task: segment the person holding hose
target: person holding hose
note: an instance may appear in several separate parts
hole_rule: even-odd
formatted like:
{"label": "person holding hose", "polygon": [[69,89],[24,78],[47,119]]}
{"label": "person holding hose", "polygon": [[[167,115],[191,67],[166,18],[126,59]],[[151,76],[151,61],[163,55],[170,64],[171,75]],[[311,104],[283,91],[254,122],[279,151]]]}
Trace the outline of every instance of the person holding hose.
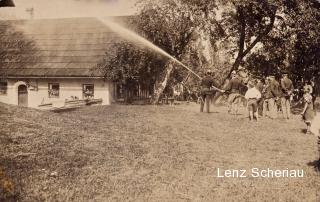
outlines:
{"label": "person holding hose", "polygon": [[210,101],[212,96],[215,91],[218,91],[224,93],[225,91],[220,89],[217,87],[218,85],[217,83],[212,76],[212,74],[213,74],[211,70],[207,70],[204,77],[201,80],[201,85],[200,83],[201,89],[201,97],[200,108],[200,112],[203,112],[205,103],[206,103],[206,110],[208,114],[210,111]]}
{"label": "person holding hose", "polygon": [[228,99],[228,113],[234,114],[237,115],[242,96],[240,90],[241,92],[241,88],[245,86],[244,85],[240,79],[239,76],[236,71],[233,71],[231,74],[231,79],[228,84],[224,90],[230,93]]}

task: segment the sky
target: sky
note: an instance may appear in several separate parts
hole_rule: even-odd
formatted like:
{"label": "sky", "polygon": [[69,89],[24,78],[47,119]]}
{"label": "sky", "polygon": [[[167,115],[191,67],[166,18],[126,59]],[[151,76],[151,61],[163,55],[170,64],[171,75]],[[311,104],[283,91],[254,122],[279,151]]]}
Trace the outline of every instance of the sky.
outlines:
{"label": "sky", "polygon": [[16,7],[10,8],[1,8],[0,13],[0,17],[5,18],[11,19],[30,18],[30,14],[25,10],[30,8],[34,8],[34,19],[49,18],[57,18],[80,17],[88,17],[92,16],[96,17],[107,16],[132,15],[136,12],[134,5],[136,0],[14,0]]}
{"label": "sky", "polygon": [[0,8],[0,19],[9,19],[30,18],[30,14],[25,11],[29,8],[34,8],[34,18],[52,18],[75,17],[88,17],[92,16],[97,17],[108,16],[131,15],[137,12],[137,9],[134,8],[134,5],[137,0],[14,0],[16,7],[12,8]]}

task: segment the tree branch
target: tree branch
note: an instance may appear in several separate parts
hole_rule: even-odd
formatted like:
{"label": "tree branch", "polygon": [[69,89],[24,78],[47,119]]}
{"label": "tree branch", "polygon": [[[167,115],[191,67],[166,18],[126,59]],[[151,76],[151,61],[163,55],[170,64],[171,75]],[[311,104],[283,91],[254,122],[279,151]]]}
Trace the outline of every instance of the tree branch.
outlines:
{"label": "tree branch", "polygon": [[[262,38],[269,34],[273,28],[276,16],[276,8],[273,8],[271,19],[270,23],[265,30],[265,31],[258,35],[254,41],[244,50],[244,44],[245,36],[244,37],[243,34],[245,35],[245,31],[242,27],[241,31],[239,48],[239,52],[237,57],[227,77],[225,78],[229,78],[231,75],[232,71],[234,71],[240,64],[240,63],[247,54],[254,48],[256,44],[262,40]],[[239,13],[240,21],[243,14],[243,10],[241,9],[237,10],[241,13]],[[243,26],[242,22],[243,23],[242,21],[241,21],[242,26]]]}
{"label": "tree branch", "polygon": [[243,55],[245,40],[246,23],[244,14],[243,9],[242,7],[238,7],[239,17],[240,22],[241,26],[240,31],[239,48],[238,57],[242,56]]}
{"label": "tree branch", "polygon": [[274,25],[276,14],[275,16],[275,12],[271,17],[271,21],[270,23],[264,32],[259,35],[248,47],[243,53],[243,57],[249,53],[254,47],[257,43],[261,41],[263,37],[269,34],[269,33],[272,29]]}

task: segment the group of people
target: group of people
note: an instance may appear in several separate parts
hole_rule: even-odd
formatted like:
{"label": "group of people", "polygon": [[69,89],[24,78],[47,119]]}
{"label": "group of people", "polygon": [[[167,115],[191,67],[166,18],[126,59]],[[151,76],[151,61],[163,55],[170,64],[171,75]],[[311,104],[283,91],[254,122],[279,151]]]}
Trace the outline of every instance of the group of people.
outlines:
{"label": "group of people", "polygon": [[[248,107],[250,111],[256,112],[255,116],[250,118],[258,119],[259,115],[263,117],[268,117],[274,119],[278,117],[278,112],[281,110],[283,118],[290,119],[291,117],[291,105],[290,105],[293,92],[294,88],[293,83],[288,77],[288,73],[283,73],[280,81],[277,81],[274,75],[270,75],[263,81],[262,79],[258,78],[248,83],[248,90],[245,95],[245,97],[248,101]],[[255,94],[251,93],[255,91]]]}
{"label": "group of people", "polygon": [[[213,94],[217,91],[228,94],[228,106],[229,104],[228,112],[232,114],[237,114],[240,106],[245,98],[246,104],[249,116],[249,120],[253,121],[254,120],[258,121],[259,117],[267,117],[274,119],[278,117],[279,112],[281,112],[283,118],[287,119],[291,119],[291,105],[294,89],[293,82],[288,76],[287,72],[282,72],[282,78],[278,81],[275,77],[275,75],[270,75],[264,79],[259,78],[251,79],[244,82],[242,77],[235,71],[232,72],[230,81],[221,90],[217,87],[218,85],[213,78],[212,72],[208,70],[202,79],[201,84],[201,97],[200,112],[204,112],[204,106],[206,103],[206,109],[209,113],[210,101]],[[314,98],[312,95],[313,89],[311,85],[305,85],[303,90],[304,92],[303,99],[304,105],[301,114],[307,126],[307,133],[310,133],[310,127],[315,115],[314,106]],[[246,90],[243,96],[244,89]]]}

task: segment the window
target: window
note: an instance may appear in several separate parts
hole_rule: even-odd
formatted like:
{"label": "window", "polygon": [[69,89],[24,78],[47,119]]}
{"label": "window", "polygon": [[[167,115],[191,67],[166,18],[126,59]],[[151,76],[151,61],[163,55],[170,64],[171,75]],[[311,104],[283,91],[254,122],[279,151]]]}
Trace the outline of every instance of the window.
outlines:
{"label": "window", "polygon": [[0,82],[0,95],[6,95],[7,93],[7,82]]}
{"label": "window", "polygon": [[84,99],[93,98],[94,96],[94,85],[92,84],[83,84],[83,97]]}
{"label": "window", "polygon": [[48,92],[49,98],[58,98],[59,96],[59,84],[57,83],[49,83],[48,86]]}

